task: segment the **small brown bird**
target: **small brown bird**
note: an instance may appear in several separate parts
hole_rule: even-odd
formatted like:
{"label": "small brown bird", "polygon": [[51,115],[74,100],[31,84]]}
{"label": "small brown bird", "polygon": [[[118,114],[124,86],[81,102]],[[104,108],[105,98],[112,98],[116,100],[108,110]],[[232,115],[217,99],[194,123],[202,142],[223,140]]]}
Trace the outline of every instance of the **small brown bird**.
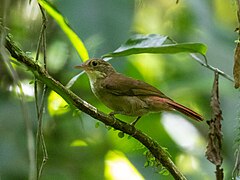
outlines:
{"label": "small brown bird", "polygon": [[151,112],[159,112],[163,110],[168,111],[176,110],[195,120],[199,121],[203,120],[202,116],[190,109],[182,105],[175,102],[171,99],[165,95],[158,89],[142,81],[131,78],[119,73],[113,68],[111,64],[101,59],[91,59],[76,67],[85,70],[88,76],[90,82],[91,88],[96,97],[104,104],[108,107],[114,111],[110,113],[110,115],[121,114],[131,116],[135,116],[138,118],[130,124],[134,125],[144,114]]}

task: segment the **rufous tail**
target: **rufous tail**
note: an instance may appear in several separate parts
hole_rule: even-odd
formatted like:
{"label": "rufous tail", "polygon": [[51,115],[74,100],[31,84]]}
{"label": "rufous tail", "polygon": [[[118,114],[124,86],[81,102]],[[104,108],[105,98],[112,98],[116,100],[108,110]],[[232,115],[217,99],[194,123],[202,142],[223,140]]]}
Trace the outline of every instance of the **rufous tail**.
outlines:
{"label": "rufous tail", "polygon": [[197,121],[202,121],[204,120],[202,116],[201,115],[186,107],[173,101],[168,101],[167,103],[174,109],[180,112],[193,119]]}

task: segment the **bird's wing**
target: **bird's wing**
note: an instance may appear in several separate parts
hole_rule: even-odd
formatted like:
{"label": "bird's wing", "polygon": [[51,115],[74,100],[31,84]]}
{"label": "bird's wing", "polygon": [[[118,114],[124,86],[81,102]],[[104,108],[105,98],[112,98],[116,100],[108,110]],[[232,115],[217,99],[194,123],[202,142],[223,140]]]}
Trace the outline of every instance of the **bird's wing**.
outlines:
{"label": "bird's wing", "polygon": [[103,81],[102,86],[110,93],[120,96],[157,96],[166,98],[170,99],[169,98],[156,88],[142,81],[131,78],[118,73],[113,73]]}

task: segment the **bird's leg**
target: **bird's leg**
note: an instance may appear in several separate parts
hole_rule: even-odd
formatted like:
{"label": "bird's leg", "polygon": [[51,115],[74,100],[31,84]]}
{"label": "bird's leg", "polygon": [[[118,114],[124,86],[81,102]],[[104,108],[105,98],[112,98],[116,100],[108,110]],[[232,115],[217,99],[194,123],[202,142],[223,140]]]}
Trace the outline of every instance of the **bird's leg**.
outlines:
{"label": "bird's leg", "polygon": [[[115,116],[113,115],[118,114],[124,114],[120,111],[115,111],[111,112],[108,114],[116,120]],[[134,121],[130,123],[130,125],[135,126],[136,124],[142,116],[138,116]]]}
{"label": "bird's leg", "polygon": [[141,117],[142,116],[138,116],[134,121],[130,123],[130,125],[135,126],[135,125]]}
{"label": "bird's leg", "polygon": [[116,120],[115,116],[113,115],[118,114],[114,112],[110,112],[109,115],[110,116],[114,119],[114,123],[112,124],[115,124]]}

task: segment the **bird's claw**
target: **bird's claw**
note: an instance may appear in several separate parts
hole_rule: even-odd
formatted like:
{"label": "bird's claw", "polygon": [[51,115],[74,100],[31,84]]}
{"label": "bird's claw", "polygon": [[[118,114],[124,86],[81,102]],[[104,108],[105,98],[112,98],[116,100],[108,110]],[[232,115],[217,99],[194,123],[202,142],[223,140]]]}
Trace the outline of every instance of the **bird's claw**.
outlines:
{"label": "bird's claw", "polygon": [[114,118],[116,117],[114,115],[116,114],[114,112],[110,112],[109,115],[110,116]]}
{"label": "bird's claw", "polygon": [[115,125],[116,120],[117,120],[115,116],[114,117],[115,113],[114,112],[110,112],[109,115],[110,116],[114,119],[113,125],[114,123]]}

